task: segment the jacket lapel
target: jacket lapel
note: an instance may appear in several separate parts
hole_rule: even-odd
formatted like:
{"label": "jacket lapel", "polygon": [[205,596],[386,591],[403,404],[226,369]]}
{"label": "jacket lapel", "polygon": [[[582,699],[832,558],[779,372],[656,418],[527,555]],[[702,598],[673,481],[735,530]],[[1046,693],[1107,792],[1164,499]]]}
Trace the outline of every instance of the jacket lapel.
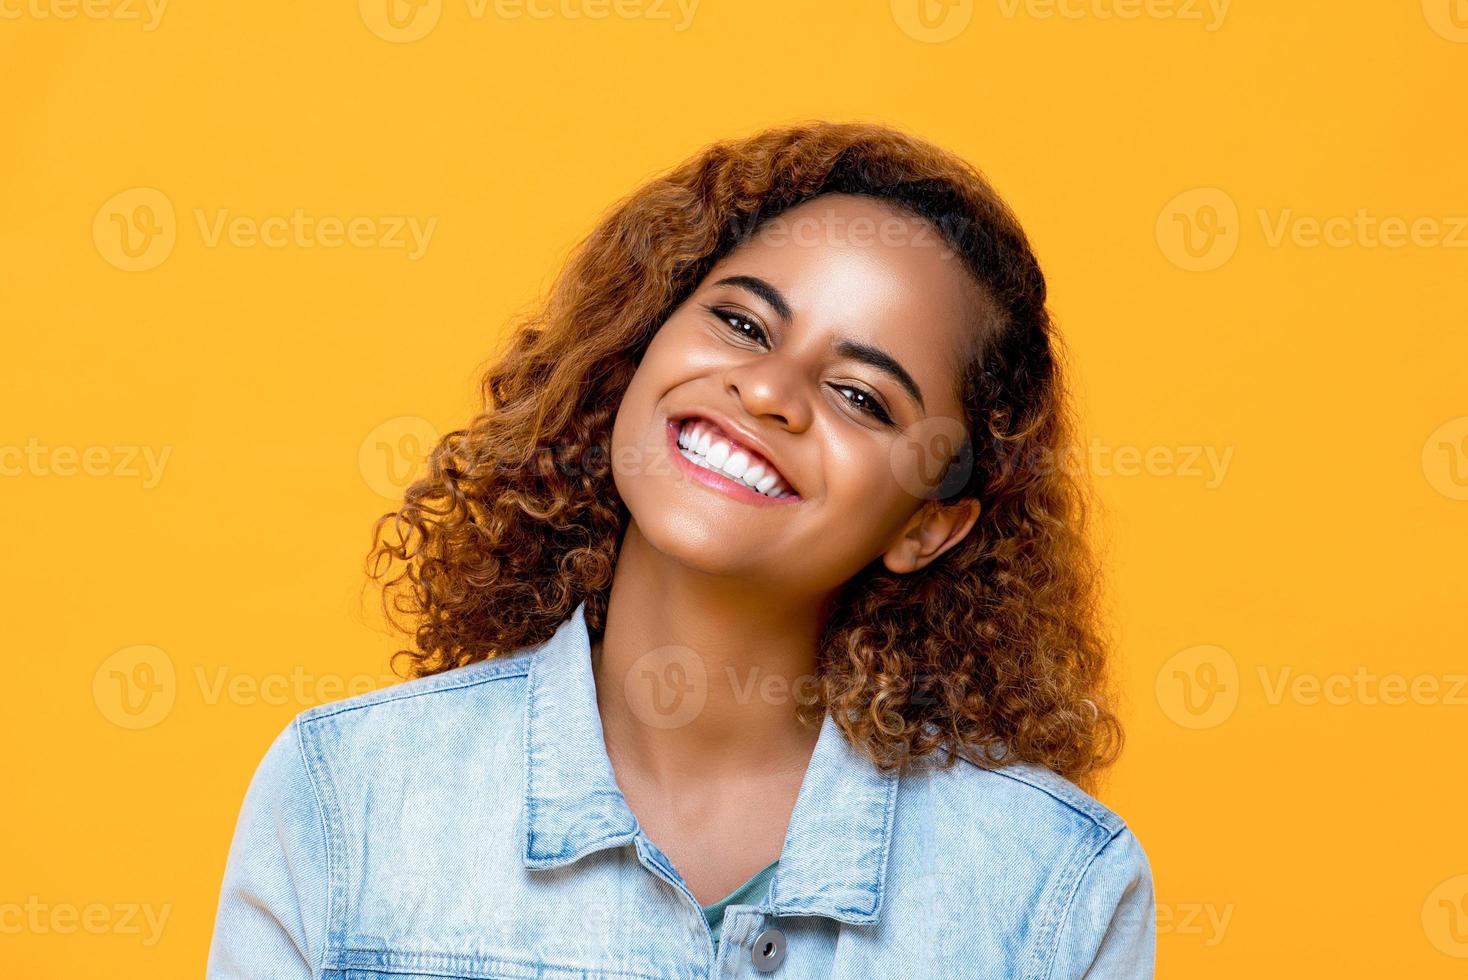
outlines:
{"label": "jacket lapel", "polygon": [[[634,844],[641,853],[660,853],[650,848],[616,781],[606,748],[597,702],[583,600],[547,642],[534,652],[527,677],[525,727],[524,865],[533,868],[556,868],[605,848]],[[853,924],[874,923],[880,912],[900,774],[884,774],[848,744],[830,714],[826,714],[796,801],[768,899],[760,909],[770,915],[818,915]]]}

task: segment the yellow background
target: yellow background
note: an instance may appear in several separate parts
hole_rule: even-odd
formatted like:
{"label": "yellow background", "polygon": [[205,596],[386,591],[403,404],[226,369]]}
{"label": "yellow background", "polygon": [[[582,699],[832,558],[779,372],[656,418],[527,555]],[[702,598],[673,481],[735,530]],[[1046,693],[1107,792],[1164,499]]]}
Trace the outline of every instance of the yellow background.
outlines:
{"label": "yellow background", "polygon": [[[4,382],[0,390],[5,681],[0,687],[4,832],[0,836],[0,973],[8,977],[185,977],[202,973],[230,834],[249,776],[275,732],[307,705],[379,682],[395,643],[360,594],[368,530],[433,434],[460,425],[475,407],[477,371],[511,315],[526,307],[610,201],[715,139],[806,116],[893,122],[958,151],[982,167],[1019,213],[1043,261],[1075,368],[1102,498],[1130,744],[1101,796],[1129,820],[1150,854],[1159,896],[1159,976],[1462,976],[1468,967],[1465,735],[1464,556],[1468,551],[1468,341],[1465,337],[1468,3],[1198,3],[1191,0],[990,1],[918,10],[915,2],[800,3],[702,0],[685,20],[669,2],[583,8],[577,0],[500,8],[459,0],[387,10],[378,3],[169,3],[155,21],[140,0],[2,0],[3,158],[0,203]],[[371,220],[356,242],[327,247],[308,233],[251,245],[246,223],[214,239],[218,221],[289,216]],[[380,241],[394,215],[436,224],[421,256]],[[1388,217],[1416,229],[1415,244],[1370,230]],[[164,232],[121,249],[122,225]],[[1312,238],[1310,219],[1332,229],[1331,245]]]}

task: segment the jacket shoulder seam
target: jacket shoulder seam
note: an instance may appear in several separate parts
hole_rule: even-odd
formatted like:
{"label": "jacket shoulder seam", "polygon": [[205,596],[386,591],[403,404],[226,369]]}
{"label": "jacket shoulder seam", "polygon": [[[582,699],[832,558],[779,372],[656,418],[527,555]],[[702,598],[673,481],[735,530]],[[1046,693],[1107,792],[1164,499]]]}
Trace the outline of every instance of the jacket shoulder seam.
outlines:
{"label": "jacket shoulder seam", "polygon": [[298,716],[292,723],[295,733],[295,742],[321,825],[327,872],[327,887],[321,948],[317,953],[313,971],[320,976],[326,968],[327,954],[334,941],[333,927],[335,915],[339,907],[340,871],[339,836],[334,821],[335,809],[328,809],[328,801],[323,795],[320,770],[323,760],[314,739],[308,751],[308,735]]}
{"label": "jacket shoulder seam", "polygon": [[1062,776],[1044,769],[1043,774],[1051,778],[1039,778],[1025,769],[1022,764],[1013,764],[991,768],[980,766],[971,760],[950,752],[945,746],[939,750],[982,772],[988,772],[1024,784],[1042,792],[1069,809],[1084,816],[1097,826],[1113,836],[1127,826],[1124,818],[1067,781],[1064,790],[1050,784],[1050,780],[1065,780]]}
{"label": "jacket shoulder seam", "polygon": [[309,725],[338,715],[365,708],[427,695],[465,689],[507,678],[522,676],[528,674],[530,654],[509,656],[504,659],[493,658],[428,679],[439,682],[416,685],[411,681],[343,700],[320,705],[305,710],[298,716],[302,725]]}
{"label": "jacket shoulder seam", "polygon": [[523,676],[528,673],[530,656],[515,655],[492,659],[425,679],[427,683],[394,686],[343,700],[316,706],[301,712],[292,720],[298,749],[322,824],[327,868],[326,918],[323,945],[314,969],[319,977],[330,962],[330,951],[339,946],[345,929],[346,901],[345,849],[343,845],[345,823],[336,789],[327,748],[323,743],[324,729],[316,723],[361,709],[431,694],[473,688],[499,679]]}
{"label": "jacket shoulder seam", "polygon": [[[1045,956],[1043,968],[1036,976],[1042,980],[1051,977],[1060,948],[1060,938],[1072,914],[1083,883],[1103,851],[1124,831],[1126,827],[1118,827],[1103,837],[1084,860],[1072,862],[1079,868],[1068,883],[1068,893],[1058,915],[1052,923],[1046,923],[1048,952]],[[1085,854],[1084,848],[1077,848],[1077,858]]]}

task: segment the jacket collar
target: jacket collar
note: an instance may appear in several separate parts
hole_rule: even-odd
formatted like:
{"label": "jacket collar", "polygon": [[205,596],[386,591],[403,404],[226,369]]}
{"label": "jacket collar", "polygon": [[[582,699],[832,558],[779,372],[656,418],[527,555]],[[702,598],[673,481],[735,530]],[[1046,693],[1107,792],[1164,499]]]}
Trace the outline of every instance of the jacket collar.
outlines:
{"label": "jacket collar", "polygon": [[[595,851],[632,844],[671,871],[667,861],[643,834],[618,785],[606,750],[596,696],[584,600],[548,640],[534,651],[527,673],[525,729],[524,866],[547,869],[569,864]],[[797,798],[769,895],[761,910],[771,915],[819,915],[855,924],[876,922],[881,906],[899,774],[884,774],[849,745],[827,711]]]}

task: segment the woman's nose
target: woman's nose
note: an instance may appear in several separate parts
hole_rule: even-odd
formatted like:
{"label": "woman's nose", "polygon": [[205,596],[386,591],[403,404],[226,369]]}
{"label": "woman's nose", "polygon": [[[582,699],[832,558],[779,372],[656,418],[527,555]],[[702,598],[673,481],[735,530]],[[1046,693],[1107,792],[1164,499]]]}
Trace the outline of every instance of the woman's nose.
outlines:
{"label": "woman's nose", "polygon": [[776,354],[765,354],[755,361],[730,369],[726,376],[726,387],[752,417],[765,417],[777,421],[787,429],[799,431],[809,426],[812,412],[811,394],[805,390],[806,383],[796,365],[784,363]]}

